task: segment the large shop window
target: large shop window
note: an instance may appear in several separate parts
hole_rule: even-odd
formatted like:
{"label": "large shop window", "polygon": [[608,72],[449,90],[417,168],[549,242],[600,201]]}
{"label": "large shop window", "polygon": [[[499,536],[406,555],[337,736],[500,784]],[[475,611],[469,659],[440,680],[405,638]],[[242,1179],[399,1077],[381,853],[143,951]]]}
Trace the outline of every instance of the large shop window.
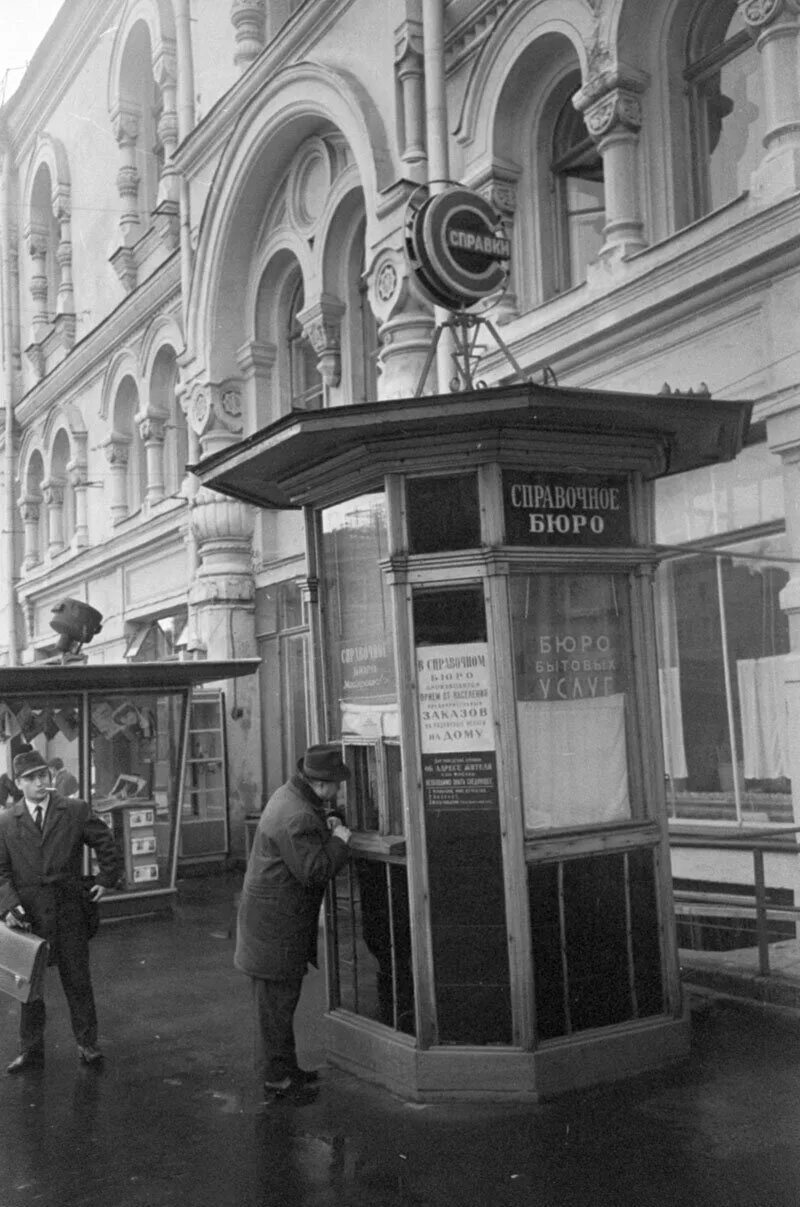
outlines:
{"label": "large shop window", "polygon": [[639,745],[631,740],[634,711],[632,698],[630,604],[627,578],[620,574],[570,574],[544,573],[514,576],[511,581],[512,637],[525,825],[527,831],[617,822],[632,818],[642,799],[630,753]]}
{"label": "large shop window", "polygon": [[660,679],[669,804],[673,817],[728,820],[741,817],[756,822],[791,822],[789,747],[783,676],[784,657],[790,650],[788,621],[778,597],[789,576],[780,559],[787,553],[783,533],[735,543],[725,555],[695,553],[664,563],[659,574]]}

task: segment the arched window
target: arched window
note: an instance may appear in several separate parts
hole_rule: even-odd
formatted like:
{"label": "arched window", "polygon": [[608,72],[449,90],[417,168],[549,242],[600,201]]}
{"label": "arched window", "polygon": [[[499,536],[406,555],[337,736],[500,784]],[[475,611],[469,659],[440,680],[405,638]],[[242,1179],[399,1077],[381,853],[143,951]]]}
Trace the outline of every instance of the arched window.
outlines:
{"label": "arched window", "polygon": [[298,278],[292,290],[287,316],[286,335],[290,404],[293,409],[314,409],[322,406],[323,394],[322,380],[318,371],[317,358],[298,318],[304,307],[304,293],[302,280]]}
{"label": "arched window", "polygon": [[748,188],[750,175],[761,159],[765,120],[758,52],[748,32],[734,0],[709,0],[698,8],[688,31],[684,75],[688,100],[688,119],[692,160],[692,185],[693,217],[697,218],[731,201]]}
{"label": "arched window", "polygon": [[63,492],[61,507],[61,534],[63,545],[66,549],[71,545],[75,531],[76,513],[74,491],[67,468],[70,458],[70,448],[68,434],[62,429],[58,433],[55,439],[51,459],[51,480],[61,484]]}
{"label": "arched window", "polygon": [[121,437],[127,452],[127,464],[125,474],[125,500],[128,516],[141,509],[146,491],[146,464],[142,442],[135,418],[139,405],[139,396],[135,386],[130,378],[126,378],[120,388],[117,398],[114,424],[116,433]]}
{"label": "arched window", "polygon": [[587,131],[583,117],[575,108],[571,98],[580,86],[580,76],[575,74],[562,83],[558,90],[563,99],[553,124],[551,172],[552,208],[555,260],[554,285],[557,294],[585,281],[587,265],[595,259],[602,245],[605,220],[605,195],[602,157]]}

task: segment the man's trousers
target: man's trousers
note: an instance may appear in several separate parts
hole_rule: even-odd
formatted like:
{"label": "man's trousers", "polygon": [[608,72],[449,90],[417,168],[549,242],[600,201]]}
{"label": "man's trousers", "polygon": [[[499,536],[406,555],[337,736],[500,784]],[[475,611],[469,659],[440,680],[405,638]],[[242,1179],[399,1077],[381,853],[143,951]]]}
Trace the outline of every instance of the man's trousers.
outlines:
{"label": "man's trousers", "polygon": [[292,1075],[298,1069],[293,1021],[296,1008],[299,1001],[303,979],[302,975],[291,980],[268,980],[252,977],[255,1030],[255,1044],[254,1051],[256,1072],[265,1083],[277,1083]]}
{"label": "man's trousers", "polygon": [[[60,929],[56,943],[54,962],[57,968],[68,1005],[73,1033],[79,1046],[95,1045],[97,1041],[97,1018],[89,965],[89,946],[85,926],[74,929]],[[46,1016],[44,997],[21,1004],[20,1023],[20,1052],[43,1051]]]}

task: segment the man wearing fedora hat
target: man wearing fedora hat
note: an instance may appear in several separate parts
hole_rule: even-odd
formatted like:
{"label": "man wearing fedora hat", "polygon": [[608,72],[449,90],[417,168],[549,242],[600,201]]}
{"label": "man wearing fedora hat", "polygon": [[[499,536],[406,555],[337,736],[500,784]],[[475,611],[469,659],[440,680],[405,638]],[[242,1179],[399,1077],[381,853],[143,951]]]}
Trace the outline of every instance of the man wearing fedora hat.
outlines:
{"label": "man wearing fedora hat", "polygon": [[[8,926],[29,929],[49,942],[49,963],[57,966],[81,1060],[88,1065],[99,1065],[103,1056],[97,1046],[97,1022],[89,962],[89,923],[82,869],[84,843],[95,851],[100,871],[89,895],[94,903],[117,882],[122,866],[111,832],[82,799],[62,797],[51,787],[51,770],[39,751],[30,748],[14,756],[13,771],[23,798],[0,812],[0,917]],[[6,1070],[13,1075],[44,1062],[45,1002],[40,998],[21,1004],[19,1054]]]}
{"label": "man wearing fedora hat", "polygon": [[313,1098],[317,1072],[301,1069],[297,1063],[293,1021],[308,963],[316,966],[318,917],[326,885],[347,862],[350,831],[337,816],[329,816],[341,783],[351,775],[336,744],[310,746],[297,764],[297,772],[268,799],[254,837],[238,909],[235,967],[251,977],[255,1017],[256,1069],[263,1083],[266,1100],[289,1099],[300,1102]]}

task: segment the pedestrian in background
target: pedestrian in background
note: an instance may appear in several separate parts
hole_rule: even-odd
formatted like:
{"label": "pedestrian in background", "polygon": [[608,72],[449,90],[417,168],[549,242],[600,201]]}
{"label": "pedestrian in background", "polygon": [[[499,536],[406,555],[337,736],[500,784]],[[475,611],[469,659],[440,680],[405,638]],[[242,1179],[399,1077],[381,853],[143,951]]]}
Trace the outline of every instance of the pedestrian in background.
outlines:
{"label": "pedestrian in background", "polygon": [[298,1067],[294,1031],[294,1016],[308,964],[317,965],[318,918],[326,886],[347,861],[350,830],[335,816],[328,825],[327,813],[335,803],[340,784],[351,775],[336,745],[310,746],[297,764],[297,772],[268,799],[254,836],[238,910],[235,966],[252,979],[256,1049],[256,1070],[262,1080],[266,1100],[285,1098],[301,1101],[312,1099],[317,1072]]}
{"label": "pedestrian in background", "polygon": [[[56,964],[67,1001],[80,1059],[88,1065],[99,1065],[103,1056],[97,1045],[97,1023],[89,960],[89,931],[91,907],[120,878],[121,862],[110,830],[82,799],[62,797],[52,789],[50,768],[39,752],[30,748],[13,759],[13,772],[24,797],[0,813],[0,915],[8,926],[29,929],[49,942],[48,964]],[[46,1011],[43,997],[21,1004],[19,1054],[6,1070],[13,1075],[43,1063]],[[95,851],[100,869],[96,882],[89,892],[92,905],[87,902],[82,867],[84,843]]]}

